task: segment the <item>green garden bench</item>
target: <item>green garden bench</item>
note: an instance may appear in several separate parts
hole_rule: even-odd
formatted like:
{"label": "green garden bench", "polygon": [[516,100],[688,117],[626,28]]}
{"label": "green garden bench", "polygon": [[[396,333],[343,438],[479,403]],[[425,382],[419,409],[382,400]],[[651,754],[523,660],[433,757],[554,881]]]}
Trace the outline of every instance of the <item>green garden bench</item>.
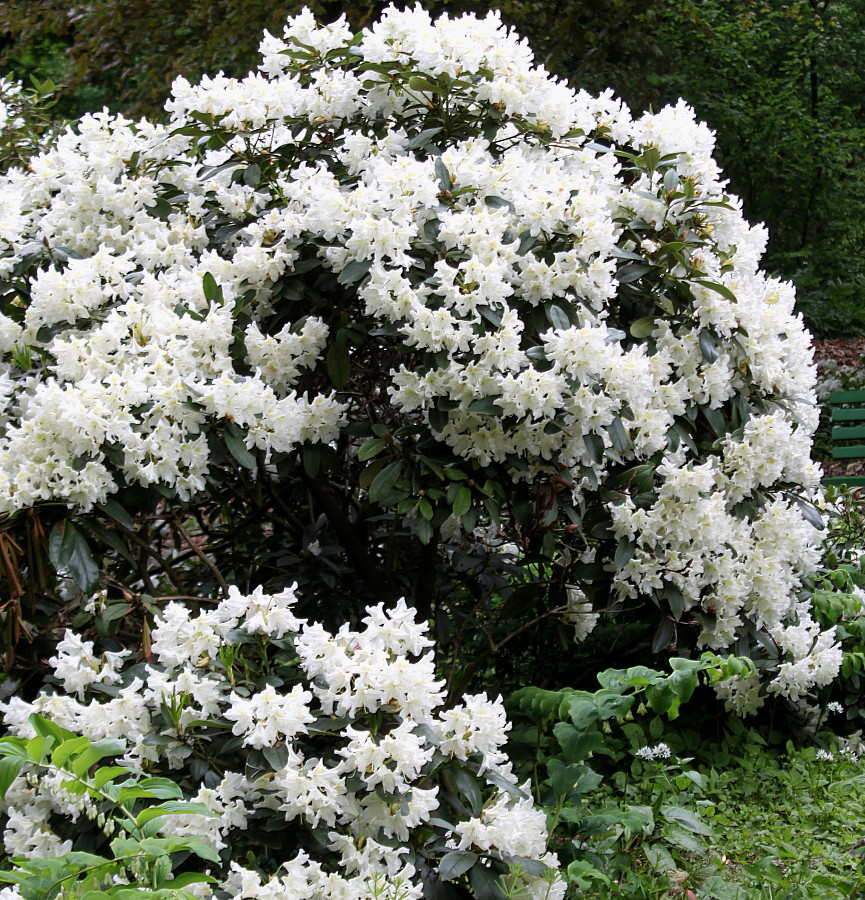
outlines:
{"label": "green garden bench", "polygon": [[[865,390],[845,390],[830,393],[829,402],[833,426],[831,434],[833,459],[865,460]],[[841,476],[822,479],[825,485],[840,485],[861,486],[865,485],[865,475]]]}

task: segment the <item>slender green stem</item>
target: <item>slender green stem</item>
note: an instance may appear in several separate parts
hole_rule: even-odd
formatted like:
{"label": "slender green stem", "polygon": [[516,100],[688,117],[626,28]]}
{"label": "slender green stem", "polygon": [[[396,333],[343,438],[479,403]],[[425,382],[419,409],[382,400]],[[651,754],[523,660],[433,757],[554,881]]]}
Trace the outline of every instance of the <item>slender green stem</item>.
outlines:
{"label": "slender green stem", "polygon": [[50,763],[38,762],[35,765],[48,771],[70,776],[70,779],[83,786],[90,793],[94,793],[104,800],[108,801],[128,819],[132,827],[132,831],[137,838],[142,838],[143,836],[134,816],[121,804],[117,802],[117,800],[88,781],[82,779],[73,772],[54,765]]}

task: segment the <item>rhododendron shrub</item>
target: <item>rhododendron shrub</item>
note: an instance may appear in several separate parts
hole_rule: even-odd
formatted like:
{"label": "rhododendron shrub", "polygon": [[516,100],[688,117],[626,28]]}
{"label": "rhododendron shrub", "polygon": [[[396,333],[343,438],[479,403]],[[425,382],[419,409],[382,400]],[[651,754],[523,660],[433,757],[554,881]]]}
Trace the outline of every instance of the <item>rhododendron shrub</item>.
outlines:
{"label": "rhododendron shrub", "polygon": [[353,37],[343,21],[319,28],[308,13],[290,21],[283,37],[264,36],[260,70],[240,81],[217,75],[196,85],[177,79],[164,125],[89,115],[30,165],[3,178],[0,247],[3,434],[0,440],[0,509],[21,530],[2,558],[18,605],[28,589],[13,581],[16,564],[48,582],[39,554],[48,539],[50,562],[89,592],[109,562],[131,612],[143,593],[202,593],[219,584],[284,586],[286,566],[296,566],[300,594],[328,614],[327,596],[349,598],[336,614],[354,618],[371,599],[412,597],[422,618],[436,615],[443,641],[479,617],[493,622],[483,659],[491,660],[512,637],[492,616],[497,592],[520,635],[523,622],[551,617],[587,636],[601,613],[651,624],[654,652],[693,646],[775,655],[766,679],[772,690],[793,698],[832,678],[840,659],[833,631],[814,635],[801,582],[816,562],[818,468],[808,458],[817,416],[809,339],[793,309],[793,289],[758,270],[766,232],[745,222],[712,157],[713,137],[684,104],[634,118],[613,96],[575,92],[533,64],[530,49],[493,16],[430,20],[425,11],[389,9],[378,24]]}
{"label": "rhododendron shrub", "polygon": [[[402,601],[390,610],[371,606],[357,631],[345,626],[334,634],[294,616],[294,591],[243,596],[233,587],[225,599],[206,612],[170,602],[154,630],[151,663],[131,665],[126,652],[95,654],[93,644],[68,630],[51,662],[56,681],[32,702],[14,698],[5,705],[5,724],[14,736],[35,737],[34,712],[93,741],[122,738],[128,743],[124,764],[170,778],[216,815],[182,814],[159,818],[161,835],[204,837],[222,859],[213,869],[214,888],[240,898],[410,898],[464,896],[448,886],[465,885],[478,897],[502,896],[495,880],[503,874],[519,896],[543,899],[564,896],[555,855],[547,852],[546,818],[515,780],[502,748],[509,728],[501,701],[473,694],[445,709],[443,682],[435,678],[427,628]],[[113,834],[113,821],[105,829],[105,805],[82,794],[63,772],[29,780],[27,769],[8,787],[3,804],[7,818],[3,838],[7,854],[25,858],[54,857],[72,850],[101,851]]]}

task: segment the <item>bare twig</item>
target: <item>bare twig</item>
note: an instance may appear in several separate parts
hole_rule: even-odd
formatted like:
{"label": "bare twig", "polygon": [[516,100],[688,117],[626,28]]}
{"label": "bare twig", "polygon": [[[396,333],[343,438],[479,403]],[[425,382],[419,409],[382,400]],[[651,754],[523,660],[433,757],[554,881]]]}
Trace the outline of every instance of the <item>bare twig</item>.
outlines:
{"label": "bare twig", "polygon": [[194,543],[177,518],[172,522],[187,544],[204,564],[210,569],[226,596],[228,595],[229,587],[218,568],[212,560]]}

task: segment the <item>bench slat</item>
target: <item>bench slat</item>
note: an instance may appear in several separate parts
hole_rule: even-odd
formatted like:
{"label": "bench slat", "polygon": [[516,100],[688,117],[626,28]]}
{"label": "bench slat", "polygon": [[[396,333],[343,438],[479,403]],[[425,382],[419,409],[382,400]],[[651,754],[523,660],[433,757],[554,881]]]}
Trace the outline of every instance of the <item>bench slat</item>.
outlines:
{"label": "bench slat", "polygon": [[[836,442],[846,440],[865,440],[865,390],[846,390],[832,392],[829,397],[830,414],[832,423],[851,423],[847,425],[833,427],[831,435],[833,443],[832,452],[833,459],[865,460],[865,445],[855,444],[856,445],[839,446]],[[825,485],[838,485],[861,486],[865,485],[865,475],[828,477],[821,482]]]}
{"label": "bench slat", "polygon": [[861,445],[833,447],[833,459],[852,459],[865,458],[865,446]]}
{"label": "bench slat", "polygon": [[836,408],[831,410],[831,418],[833,422],[856,421],[865,420],[865,407],[859,408]]}
{"label": "bench slat", "polygon": [[860,425],[851,427],[834,427],[832,430],[832,441],[845,440],[861,439],[865,438],[865,426]]}
{"label": "bench slat", "polygon": [[865,390],[849,390],[847,391],[840,391],[832,392],[829,397],[830,404],[833,405],[844,403],[865,403]]}

